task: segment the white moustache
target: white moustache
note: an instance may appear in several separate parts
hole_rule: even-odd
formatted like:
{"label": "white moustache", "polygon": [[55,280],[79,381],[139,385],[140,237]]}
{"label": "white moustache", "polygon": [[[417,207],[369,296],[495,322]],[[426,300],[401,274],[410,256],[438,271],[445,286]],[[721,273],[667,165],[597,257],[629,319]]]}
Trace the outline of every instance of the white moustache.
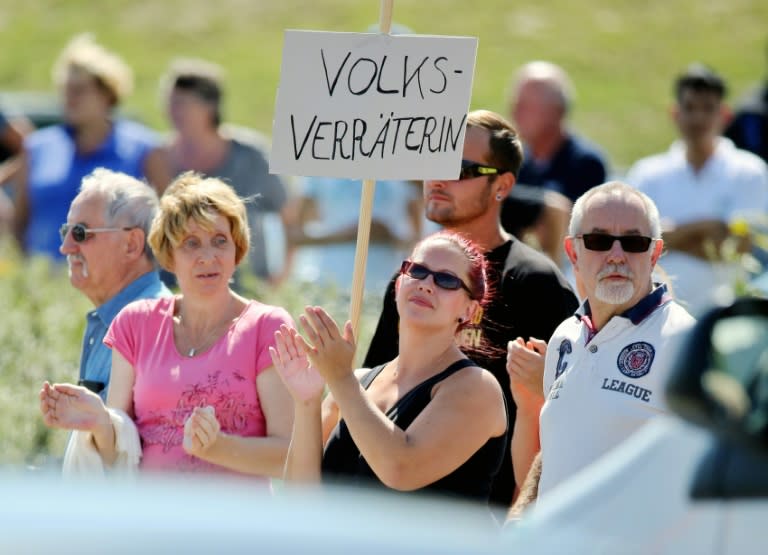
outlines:
{"label": "white moustache", "polygon": [[70,279],[72,276],[72,263],[78,262],[82,264],[82,271],[83,277],[88,278],[88,269],[87,262],[81,254],[73,254],[71,255],[67,255],[66,260],[67,260],[69,275]]}
{"label": "white moustache", "polygon": [[612,264],[607,266],[602,270],[598,273],[597,278],[599,280],[604,278],[610,275],[615,275],[617,274],[623,277],[631,279],[633,276],[632,272],[625,266],[623,265]]}

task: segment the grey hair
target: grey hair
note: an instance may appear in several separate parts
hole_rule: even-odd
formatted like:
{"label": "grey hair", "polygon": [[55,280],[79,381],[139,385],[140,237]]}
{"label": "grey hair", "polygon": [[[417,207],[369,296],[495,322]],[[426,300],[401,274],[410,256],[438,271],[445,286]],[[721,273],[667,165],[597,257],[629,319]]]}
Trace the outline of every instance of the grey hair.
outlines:
{"label": "grey hair", "polygon": [[144,182],[126,174],[112,171],[104,168],[97,168],[83,179],[80,188],[80,194],[97,195],[105,200],[105,226],[120,226],[141,228],[144,233],[144,255],[154,264],[154,256],[147,242],[151,224],[159,209],[159,202],[157,194],[153,188]]}
{"label": "grey hair", "polygon": [[658,209],[652,199],[644,193],[625,183],[618,181],[611,181],[590,189],[579,197],[574,204],[572,209],[568,232],[571,237],[583,232],[581,226],[586,206],[589,200],[598,194],[602,194],[619,198],[625,198],[633,194],[642,200],[644,206],[652,238],[659,239],[662,237],[660,217]]}
{"label": "grey hair", "polygon": [[544,85],[552,94],[565,113],[569,113],[571,109],[575,95],[573,85],[570,78],[563,68],[553,63],[546,61],[532,61],[522,66],[515,75],[515,87],[519,87],[522,83],[533,81]]}

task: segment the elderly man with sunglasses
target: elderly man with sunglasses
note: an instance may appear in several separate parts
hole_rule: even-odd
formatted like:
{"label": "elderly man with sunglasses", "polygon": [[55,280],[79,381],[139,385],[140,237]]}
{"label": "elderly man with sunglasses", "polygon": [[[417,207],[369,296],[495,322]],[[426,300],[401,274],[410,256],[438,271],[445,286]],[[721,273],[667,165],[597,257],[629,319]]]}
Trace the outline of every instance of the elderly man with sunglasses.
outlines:
{"label": "elderly man with sunglasses", "polygon": [[[527,422],[538,423],[539,404],[529,405],[522,396],[514,397],[506,368],[505,349],[508,341],[519,338],[521,342],[537,338],[547,340],[560,322],[576,310],[578,302],[563,274],[548,257],[519,241],[502,228],[500,218],[502,203],[514,186],[523,157],[522,144],[513,127],[500,115],[482,109],[468,113],[462,165],[458,180],[425,180],[423,187],[426,217],[452,231],[466,236],[480,247],[488,264],[489,280],[493,292],[484,311],[462,330],[462,344],[469,357],[496,377],[505,395],[511,436],[516,436],[520,428],[526,436],[518,438],[518,444],[526,446],[513,458],[509,444],[500,470],[492,487],[491,502],[506,511],[517,490],[516,476],[524,477],[538,446],[538,429],[531,431]],[[370,368],[393,359],[398,353],[398,319],[393,280],[386,291],[379,322],[363,365]],[[435,280],[454,287],[442,277],[435,276]]]}
{"label": "elderly man with sunglasses", "polygon": [[575,316],[564,321],[552,335],[546,354],[543,381],[544,400],[540,418],[541,453],[532,468],[513,514],[534,497],[537,485],[539,495],[546,494],[624,440],[652,417],[666,412],[663,390],[679,335],[694,326],[694,318],[671,298],[666,285],[652,282],[652,274],[663,248],[659,211],[648,196],[621,182],[610,182],[592,189],[579,198],[574,205],[564,248],[573,266],[579,288],[585,300]]}
{"label": "elderly man with sunglasses", "polygon": [[80,191],[70,206],[66,222],[60,228],[61,241],[60,252],[66,257],[71,284],[86,295],[96,308],[88,313],[80,362],[79,383],[97,393],[105,400],[111,371],[111,350],[101,342],[113,318],[127,304],[140,298],[155,298],[171,294],[161,282],[154,262],[154,258],[146,240],[150,225],[158,209],[158,196],[150,186],[128,175],[103,169],[96,170],[83,179]]}

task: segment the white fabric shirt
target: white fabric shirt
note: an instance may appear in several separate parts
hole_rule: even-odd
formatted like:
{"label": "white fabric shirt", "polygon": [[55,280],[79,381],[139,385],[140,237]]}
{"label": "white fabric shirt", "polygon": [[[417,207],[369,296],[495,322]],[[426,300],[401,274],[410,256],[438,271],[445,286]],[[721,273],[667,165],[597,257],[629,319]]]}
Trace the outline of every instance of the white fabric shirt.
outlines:
{"label": "white fabric shirt", "polygon": [[[768,168],[762,159],[746,151],[737,149],[729,139],[720,138],[713,155],[697,173],[687,161],[683,142],[675,142],[668,151],[638,161],[628,172],[626,181],[649,196],[656,204],[663,222],[678,225],[705,220],[733,221],[739,218],[753,219],[764,215],[768,209]],[[738,266],[711,263],[678,251],[669,251],[658,261],[661,268],[667,273],[674,297],[696,315],[730,292],[734,281],[742,270]]]}
{"label": "white fabric shirt", "polygon": [[123,410],[109,408],[108,412],[115,432],[115,448],[118,456],[110,467],[105,466],[93,442],[93,434],[89,432],[74,430],[71,435],[65,451],[62,470],[64,476],[85,479],[102,478],[108,473],[126,476],[134,475],[137,470],[142,454],[141,442],[137,428],[131,418]]}
{"label": "white fabric shirt", "polygon": [[587,342],[590,336],[588,303],[584,304],[577,315],[563,322],[554,332],[547,350],[544,375],[544,390],[547,397],[540,416],[540,431],[542,466],[539,490],[540,496],[603,455],[631,435],[651,418],[667,411],[664,390],[679,339],[679,334],[691,328],[695,322],[691,315],[670,298],[665,285],[661,285],[627,312],[610,320]]}

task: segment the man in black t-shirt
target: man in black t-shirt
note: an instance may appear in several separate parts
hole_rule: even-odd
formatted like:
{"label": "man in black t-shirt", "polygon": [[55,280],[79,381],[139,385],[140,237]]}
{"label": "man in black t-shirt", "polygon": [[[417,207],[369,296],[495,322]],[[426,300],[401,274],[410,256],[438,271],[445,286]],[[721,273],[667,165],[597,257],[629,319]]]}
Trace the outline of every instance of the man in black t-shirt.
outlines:
{"label": "man in black t-shirt", "polygon": [[[525,409],[516,407],[512,398],[506,366],[506,343],[520,337],[548,340],[555,328],[577,309],[577,300],[565,278],[549,258],[514,238],[502,228],[500,221],[501,204],[515,184],[522,159],[522,148],[516,132],[506,120],[493,112],[478,110],[468,114],[463,154],[462,174],[458,180],[425,181],[423,187],[426,217],[451,231],[461,233],[473,241],[485,252],[489,265],[489,279],[494,291],[491,301],[475,325],[462,331],[462,343],[467,346],[470,356],[481,366],[492,372],[500,382],[507,402],[510,433],[514,432],[515,419]],[[381,315],[364,363],[369,368],[392,360],[398,353],[398,316],[394,296],[394,279],[386,291]],[[516,491],[511,452],[508,445],[508,453],[493,486],[491,497],[493,503],[508,507]],[[515,462],[522,465],[530,465],[530,460]],[[538,413],[523,416],[538,419]]]}

